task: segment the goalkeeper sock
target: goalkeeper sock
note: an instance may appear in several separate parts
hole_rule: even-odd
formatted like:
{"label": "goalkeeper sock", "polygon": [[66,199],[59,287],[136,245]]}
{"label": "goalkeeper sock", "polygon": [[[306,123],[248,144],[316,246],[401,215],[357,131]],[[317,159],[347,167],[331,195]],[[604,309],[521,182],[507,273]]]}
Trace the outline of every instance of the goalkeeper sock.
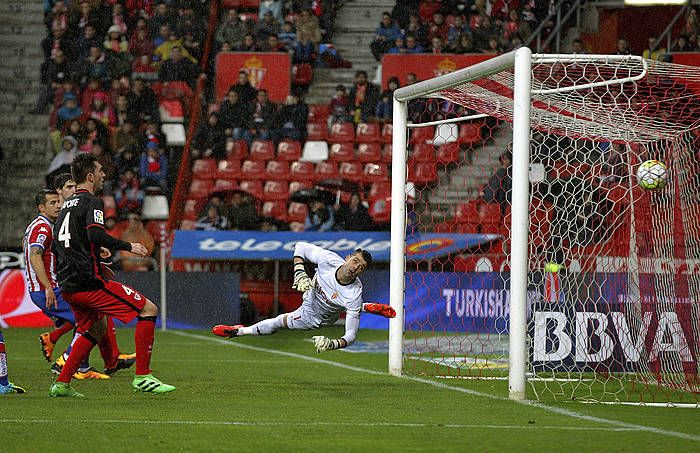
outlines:
{"label": "goalkeeper sock", "polygon": [[271,335],[279,330],[284,327],[284,318],[286,315],[285,313],[274,318],[268,319],[257,323],[251,326],[242,328],[238,330],[238,335]]}
{"label": "goalkeeper sock", "polygon": [[6,355],[4,339],[2,332],[0,332],[0,385],[7,386],[9,385],[8,376],[8,371],[6,359]]}

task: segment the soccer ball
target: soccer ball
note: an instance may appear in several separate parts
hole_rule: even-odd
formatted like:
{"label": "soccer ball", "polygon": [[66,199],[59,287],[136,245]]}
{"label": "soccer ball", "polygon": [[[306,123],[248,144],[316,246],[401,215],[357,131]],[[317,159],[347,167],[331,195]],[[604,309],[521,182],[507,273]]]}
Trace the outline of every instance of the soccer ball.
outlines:
{"label": "soccer ball", "polygon": [[661,190],[666,186],[667,174],[667,168],[665,164],[656,160],[648,160],[639,165],[636,175],[638,183],[643,189],[653,191]]}

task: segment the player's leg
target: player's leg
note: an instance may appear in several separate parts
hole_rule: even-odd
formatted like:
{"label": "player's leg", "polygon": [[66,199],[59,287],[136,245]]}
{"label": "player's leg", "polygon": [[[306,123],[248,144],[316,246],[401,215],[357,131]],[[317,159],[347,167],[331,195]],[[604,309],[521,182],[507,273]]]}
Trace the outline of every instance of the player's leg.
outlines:
{"label": "player's leg", "polygon": [[72,318],[72,314],[68,305],[60,296],[60,289],[55,288],[54,292],[57,298],[57,306],[49,308],[46,305],[46,300],[45,293],[41,291],[30,292],[30,298],[34,304],[46,314],[50,318],[55,321],[55,328],[51,331],[40,334],[39,339],[41,346],[43,356],[48,362],[52,362],[52,355],[56,342],[66,333],[74,330],[74,322],[70,322],[65,315]]}
{"label": "player's leg", "polygon": [[163,383],[151,374],[150,363],[154,339],[155,324],[158,313],[158,307],[149,300],[146,299],[142,309],[138,315],[135,335],[136,351],[136,373],[131,387],[137,392],[160,393],[166,393],[174,391],[177,387]]}
{"label": "player's leg", "polygon": [[211,331],[216,335],[230,338],[238,336],[249,335],[271,335],[282,329],[300,329],[304,330],[311,329],[317,326],[306,312],[303,305],[296,310],[292,312],[280,315],[274,318],[267,319],[247,327],[240,325],[235,325],[231,326],[221,325],[215,326]]}
{"label": "player's leg", "polygon": [[0,395],[5,394],[16,393],[20,394],[25,393],[24,389],[10,382],[9,383],[7,361],[4,337],[0,330]]}

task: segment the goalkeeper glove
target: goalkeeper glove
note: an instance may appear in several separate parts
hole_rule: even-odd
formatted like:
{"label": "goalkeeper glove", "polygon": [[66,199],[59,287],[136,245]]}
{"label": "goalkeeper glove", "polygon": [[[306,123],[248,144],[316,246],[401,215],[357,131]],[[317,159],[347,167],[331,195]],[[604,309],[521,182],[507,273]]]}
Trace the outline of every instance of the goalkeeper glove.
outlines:
{"label": "goalkeeper glove", "polygon": [[312,337],[314,344],[315,349],[316,347],[316,352],[319,353],[324,351],[333,350],[341,348],[341,339],[330,339],[325,336],[314,336]]}
{"label": "goalkeeper glove", "polygon": [[366,303],[362,305],[365,312],[374,314],[382,316],[388,318],[395,318],[396,314],[395,310],[390,306],[385,304],[373,303]]}
{"label": "goalkeeper glove", "polygon": [[311,280],[306,273],[303,263],[295,263],[294,268],[294,280],[292,288],[303,293],[310,289],[312,285]]}

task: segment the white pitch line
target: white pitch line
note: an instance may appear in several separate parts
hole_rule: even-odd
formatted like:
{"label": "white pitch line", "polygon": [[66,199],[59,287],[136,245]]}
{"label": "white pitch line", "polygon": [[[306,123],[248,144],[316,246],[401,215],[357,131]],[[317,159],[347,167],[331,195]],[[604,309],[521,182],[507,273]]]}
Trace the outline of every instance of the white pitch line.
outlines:
{"label": "white pitch line", "polygon": [[[623,421],[593,416],[554,406],[532,401],[519,401],[499,396],[464,388],[451,386],[444,383],[412,376],[401,376],[400,378],[429,385],[438,388],[491,399],[516,403],[541,409],[545,411],[572,418],[602,424],[606,424],[630,430],[641,431],[698,442],[700,442],[700,436],[648,426],[629,423]],[[390,376],[386,373],[360,367],[353,366],[305,355],[253,346],[236,342],[179,331],[167,331],[173,334],[191,338],[198,338],[202,340],[231,346],[244,349],[296,358],[307,361],[324,364],[340,368],[372,375]]]}
{"label": "white pitch line", "polygon": [[275,426],[292,426],[296,427],[305,426],[354,427],[384,428],[388,427],[403,428],[432,428],[465,429],[522,430],[536,430],[593,431],[622,432],[635,431],[631,428],[587,427],[542,425],[533,424],[523,425],[500,425],[478,424],[445,424],[411,423],[373,422],[268,422],[234,421],[179,420],[160,420],[106,419],[74,420],[48,419],[0,419],[0,423],[33,424],[48,424],[83,423],[153,425],[185,425],[228,426],[258,427]]}

